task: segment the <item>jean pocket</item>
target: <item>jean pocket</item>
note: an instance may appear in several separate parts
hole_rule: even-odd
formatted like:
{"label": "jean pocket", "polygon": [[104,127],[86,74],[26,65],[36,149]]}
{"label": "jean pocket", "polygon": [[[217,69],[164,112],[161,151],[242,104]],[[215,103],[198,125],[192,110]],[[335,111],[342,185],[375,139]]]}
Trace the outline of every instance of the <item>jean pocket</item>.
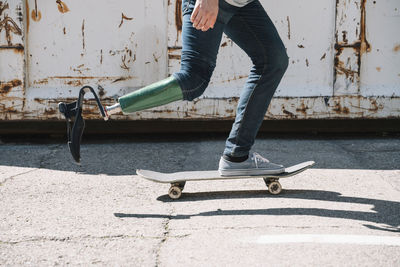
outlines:
{"label": "jean pocket", "polygon": [[187,15],[185,14],[191,13],[194,7],[196,0],[182,0],[182,16]]}

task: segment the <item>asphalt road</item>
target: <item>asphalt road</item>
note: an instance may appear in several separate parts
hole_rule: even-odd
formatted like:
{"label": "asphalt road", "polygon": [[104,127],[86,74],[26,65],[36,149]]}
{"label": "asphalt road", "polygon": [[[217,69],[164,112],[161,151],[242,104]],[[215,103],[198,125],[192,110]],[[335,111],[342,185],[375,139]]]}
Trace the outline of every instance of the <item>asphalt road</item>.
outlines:
{"label": "asphalt road", "polygon": [[124,141],[113,140],[85,143],[82,147],[82,166],[74,165],[65,144],[26,144],[0,143],[0,266],[24,265],[43,266],[53,265],[180,266],[267,266],[400,266],[400,138],[336,138],[272,137],[259,139],[253,149],[271,160],[288,166],[307,160],[317,161],[316,166],[294,177],[280,180],[284,191],[278,196],[272,196],[266,190],[264,182],[259,179],[187,183],[182,199],[172,202],[167,195],[168,185],[153,183],[135,176],[135,169],[149,169],[166,172],[215,169],[224,146],[224,138],[212,136],[154,138]]}

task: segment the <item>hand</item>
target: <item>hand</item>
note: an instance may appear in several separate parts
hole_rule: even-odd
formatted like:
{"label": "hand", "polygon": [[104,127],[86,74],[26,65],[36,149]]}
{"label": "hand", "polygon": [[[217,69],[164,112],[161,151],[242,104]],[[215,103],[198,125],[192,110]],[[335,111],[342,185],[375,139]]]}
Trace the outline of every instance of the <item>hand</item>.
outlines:
{"label": "hand", "polygon": [[210,29],[211,28],[213,28],[217,18],[218,12],[218,1],[220,0],[197,0],[192,14],[191,17],[191,22],[193,23],[193,27],[199,30],[206,31]]}

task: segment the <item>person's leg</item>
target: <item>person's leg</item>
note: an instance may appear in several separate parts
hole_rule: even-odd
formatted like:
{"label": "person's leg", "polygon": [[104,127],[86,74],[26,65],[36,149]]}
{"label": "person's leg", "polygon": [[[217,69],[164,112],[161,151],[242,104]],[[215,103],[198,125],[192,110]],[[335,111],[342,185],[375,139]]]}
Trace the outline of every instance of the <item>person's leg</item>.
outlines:
{"label": "person's leg", "polygon": [[194,28],[190,18],[194,8],[196,0],[183,0],[182,5],[183,12],[182,15],[182,43],[181,64],[180,71],[172,74],[178,81],[182,89],[183,95],[183,99],[190,101],[202,95],[208,85],[216,64],[217,56],[224,28],[227,22],[239,8],[237,8],[227,4],[224,0],[219,1],[219,9],[218,16],[213,28],[204,32]]}
{"label": "person's leg", "polygon": [[232,18],[225,27],[225,33],[246,52],[253,62],[253,66],[240,97],[237,109],[236,117],[229,136],[226,142],[226,147],[223,154],[228,158],[243,157],[247,157],[251,148],[254,143],[256,136],[272,97],[278,85],[288,66],[288,59],[285,48],[273,23],[258,0],[256,0],[241,8]]}

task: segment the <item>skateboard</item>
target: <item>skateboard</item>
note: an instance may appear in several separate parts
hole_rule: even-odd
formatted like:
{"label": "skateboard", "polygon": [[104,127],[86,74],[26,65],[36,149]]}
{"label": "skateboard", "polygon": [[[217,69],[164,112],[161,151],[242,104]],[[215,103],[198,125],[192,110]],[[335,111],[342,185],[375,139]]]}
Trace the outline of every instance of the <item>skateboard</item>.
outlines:
{"label": "skateboard", "polygon": [[267,186],[270,193],[274,195],[280,194],[282,190],[282,186],[279,182],[279,178],[285,178],[293,176],[300,173],[313,166],[316,163],[313,161],[308,161],[285,168],[285,172],[278,174],[273,174],[250,176],[221,176],[217,170],[207,171],[190,171],[170,173],[164,173],[148,170],[137,169],[137,175],[148,180],[159,183],[170,183],[171,185],[168,194],[171,199],[178,199],[182,196],[182,192],[187,181],[217,180],[241,179],[262,178]]}

